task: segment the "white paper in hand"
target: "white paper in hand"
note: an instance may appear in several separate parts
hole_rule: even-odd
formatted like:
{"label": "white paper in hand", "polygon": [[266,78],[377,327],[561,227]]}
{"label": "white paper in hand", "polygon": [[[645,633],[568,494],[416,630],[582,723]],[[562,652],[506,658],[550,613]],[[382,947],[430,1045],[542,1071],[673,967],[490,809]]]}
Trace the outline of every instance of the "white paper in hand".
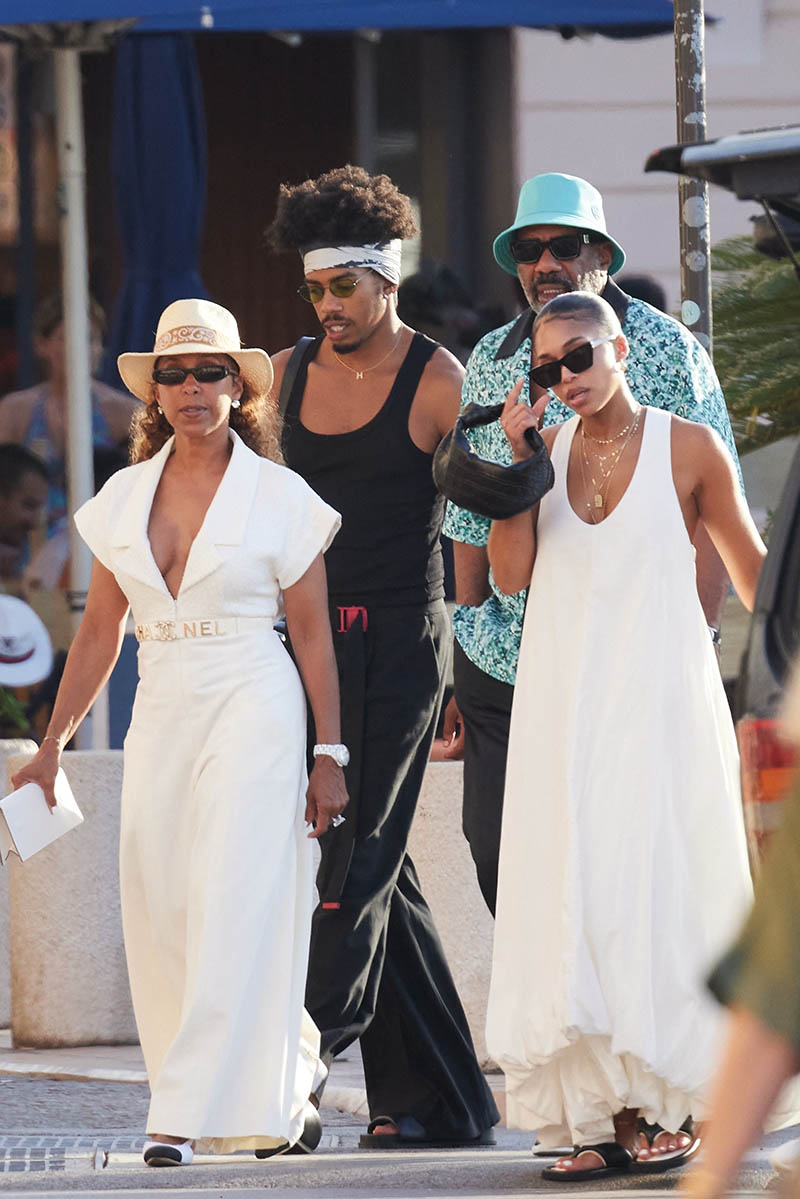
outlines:
{"label": "white paper in hand", "polygon": [[52,812],[48,807],[43,790],[36,783],[27,783],[0,800],[0,856],[5,864],[10,852],[16,852],[22,861],[26,861],[37,852],[82,822],[83,818],[63,770],[59,768],[54,787],[57,804]]}

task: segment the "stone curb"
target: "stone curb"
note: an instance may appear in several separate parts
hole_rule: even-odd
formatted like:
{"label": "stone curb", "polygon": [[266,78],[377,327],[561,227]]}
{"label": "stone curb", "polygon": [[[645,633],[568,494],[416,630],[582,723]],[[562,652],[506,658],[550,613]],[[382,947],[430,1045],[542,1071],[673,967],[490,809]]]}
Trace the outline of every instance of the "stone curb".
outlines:
{"label": "stone curb", "polygon": [[147,1080],[146,1071],[140,1070],[81,1067],[73,1067],[64,1064],[15,1061],[0,1057],[0,1075],[32,1076],[63,1081],[94,1081],[145,1084]]}
{"label": "stone curb", "polygon": [[[35,1062],[28,1060],[21,1061],[9,1056],[0,1056],[0,1075],[32,1076],[63,1081],[147,1084],[147,1076],[145,1070],[119,1069],[100,1067],[72,1066],[62,1062]],[[322,1106],[333,1107],[340,1111],[367,1118],[369,1112],[365,1089],[356,1087],[329,1084],[326,1088]]]}

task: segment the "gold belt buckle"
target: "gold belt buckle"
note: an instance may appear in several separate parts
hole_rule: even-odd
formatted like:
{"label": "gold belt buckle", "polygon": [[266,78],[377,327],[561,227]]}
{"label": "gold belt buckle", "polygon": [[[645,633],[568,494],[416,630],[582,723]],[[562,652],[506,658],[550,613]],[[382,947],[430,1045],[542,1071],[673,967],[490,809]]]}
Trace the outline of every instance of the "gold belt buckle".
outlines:
{"label": "gold belt buckle", "polygon": [[135,626],[135,635],[138,642],[150,640],[157,641],[172,641],[177,640],[176,623],[172,620],[160,620],[145,624]]}

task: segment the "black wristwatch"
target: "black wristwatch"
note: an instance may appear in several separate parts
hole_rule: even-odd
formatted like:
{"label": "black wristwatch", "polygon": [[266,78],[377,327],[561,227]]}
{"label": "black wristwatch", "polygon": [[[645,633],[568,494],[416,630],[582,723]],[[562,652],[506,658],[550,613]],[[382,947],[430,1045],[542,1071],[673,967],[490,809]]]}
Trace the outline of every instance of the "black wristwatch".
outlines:
{"label": "black wristwatch", "polygon": [[718,650],[721,646],[722,640],[721,633],[719,629],[709,625],[708,629],[711,636],[712,643]]}

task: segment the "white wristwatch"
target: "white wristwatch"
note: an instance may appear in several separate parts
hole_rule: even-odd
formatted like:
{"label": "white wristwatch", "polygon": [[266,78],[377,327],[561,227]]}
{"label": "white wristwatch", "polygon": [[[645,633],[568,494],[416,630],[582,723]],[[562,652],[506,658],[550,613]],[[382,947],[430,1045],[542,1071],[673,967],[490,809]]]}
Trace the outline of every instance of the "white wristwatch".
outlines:
{"label": "white wristwatch", "polygon": [[347,766],[350,760],[350,754],[348,748],[343,744],[316,744],[313,748],[313,754],[314,758],[321,756],[330,756],[341,768]]}

